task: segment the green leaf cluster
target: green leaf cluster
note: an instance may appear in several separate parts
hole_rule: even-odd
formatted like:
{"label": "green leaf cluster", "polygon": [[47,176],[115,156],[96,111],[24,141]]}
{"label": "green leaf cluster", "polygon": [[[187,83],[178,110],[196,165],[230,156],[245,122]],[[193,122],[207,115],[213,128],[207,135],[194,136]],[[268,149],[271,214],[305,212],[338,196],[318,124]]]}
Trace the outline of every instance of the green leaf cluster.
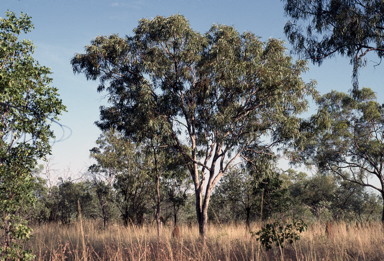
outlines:
{"label": "green leaf cluster", "polygon": [[[7,11],[6,18],[0,18],[0,199],[0,210],[1,226],[5,235],[2,249],[0,254],[1,258],[14,258],[14,253],[18,252],[18,258],[31,258],[28,254],[15,247],[21,242],[27,240],[31,231],[17,214],[20,209],[28,206],[34,202],[35,198],[33,193],[34,179],[31,174],[35,167],[38,160],[50,153],[51,149],[49,139],[55,137],[50,127],[51,123],[57,120],[59,114],[66,109],[60,99],[56,88],[50,86],[52,79],[48,77],[50,69],[41,65],[32,58],[34,47],[31,41],[18,39],[20,34],[29,32],[33,27],[30,16],[21,13],[19,18],[12,12]],[[11,232],[13,228],[18,228],[17,233]]]}
{"label": "green leaf cluster", "polygon": [[289,222],[287,223],[282,223],[276,220],[273,223],[267,224],[263,227],[258,232],[254,232],[250,231],[251,235],[255,237],[267,250],[271,249],[273,244],[283,249],[287,240],[291,245],[295,241],[299,240],[301,236],[300,234],[305,231],[309,227],[303,220]]}

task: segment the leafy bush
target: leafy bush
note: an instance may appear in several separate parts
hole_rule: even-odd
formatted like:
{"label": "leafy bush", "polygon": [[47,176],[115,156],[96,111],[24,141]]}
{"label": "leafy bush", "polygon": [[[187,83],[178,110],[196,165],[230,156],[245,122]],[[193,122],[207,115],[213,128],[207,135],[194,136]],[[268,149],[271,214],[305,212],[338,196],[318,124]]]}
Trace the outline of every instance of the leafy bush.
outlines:
{"label": "leafy bush", "polygon": [[291,244],[295,241],[300,239],[301,235],[300,234],[306,230],[308,226],[302,219],[298,221],[294,221],[291,223],[280,223],[280,221],[274,221],[273,223],[267,224],[263,227],[258,232],[254,232],[250,231],[252,236],[256,237],[256,240],[260,241],[263,246],[268,250],[272,249],[272,244],[275,243],[280,249],[284,248],[284,244],[286,240]]}

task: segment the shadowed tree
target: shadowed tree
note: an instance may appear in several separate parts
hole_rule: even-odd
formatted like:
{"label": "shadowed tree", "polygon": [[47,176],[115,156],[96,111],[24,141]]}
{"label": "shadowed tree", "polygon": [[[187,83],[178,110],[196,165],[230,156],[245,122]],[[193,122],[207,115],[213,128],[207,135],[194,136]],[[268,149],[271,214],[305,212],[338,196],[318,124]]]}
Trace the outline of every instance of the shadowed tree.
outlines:
{"label": "shadowed tree", "polygon": [[381,61],[384,54],[384,3],[380,0],[283,0],[285,3],[285,12],[292,20],[288,21],[284,29],[289,41],[294,47],[294,52],[301,54],[307,59],[311,59],[314,64],[320,65],[325,58],[334,56],[338,54],[349,57],[353,68],[353,90],[358,90],[358,69],[366,63],[365,56],[370,52],[375,52]]}
{"label": "shadowed tree", "polygon": [[315,93],[312,84],[305,84],[299,75],[306,70],[306,62],[300,60],[293,64],[291,57],[287,56],[281,40],[271,39],[264,44],[254,34],[247,32],[240,34],[231,26],[215,25],[204,35],[191,29],[187,20],[182,15],[174,15],[166,18],[158,16],[152,20],[141,19],[133,35],[124,39],[116,35],[96,37],[86,49],[84,54],[76,54],[71,61],[75,73],[84,73],[89,80],[100,80],[98,91],[108,91],[110,107],[101,107],[101,119],[96,124],[103,130],[113,127],[135,140],[154,137],[165,146],[183,156],[194,185],[196,200],[196,210],[200,234],[205,239],[207,231],[208,208],[212,190],[220,179],[224,175],[236,164],[237,160],[253,161],[244,156],[246,149],[261,154],[278,145],[288,146],[291,139],[300,135],[298,128],[300,120],[295,116],[307,109],[306,96]]}

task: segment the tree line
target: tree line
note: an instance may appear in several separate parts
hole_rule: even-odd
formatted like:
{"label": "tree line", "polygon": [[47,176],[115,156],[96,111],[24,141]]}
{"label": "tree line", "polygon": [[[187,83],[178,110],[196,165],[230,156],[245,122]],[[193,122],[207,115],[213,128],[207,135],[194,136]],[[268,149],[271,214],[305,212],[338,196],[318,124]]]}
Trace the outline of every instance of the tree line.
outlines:
{"label": "tree line", "polygon": [[[364,223],[380,219],[382,210],[381,197],[375,193],[368,191],[361,186],[331,175],[324,175],[320,173],[313,175],[289,169],[285,171],[274,168],[273,174],[259,181],[254,174],[242,168],[234,168],[231,173],[223,178],[213,193],[208,216],[209,224],[246,223],[249,227],[252,222],[266,221],[280,218],[304,219],[310,222],[318,221],[337,220]],[[152,176],[145,170],[146,166],[141,167],[129,172],[126,167],[120,173],[109,174],[113,177],[108,180],[99,172],[91,172],[85,181],[60,180],[56,185],[49,187],[41,175],[42,168],[35,172],[35,184],[34,193],[38,200],[34,207],[23,210],[30,224],[40,224],[59,223],[67,226],[79,219],[79,205],[83,219],[99,221],[99,229],[106,229],[110,225],[118,223],[128,226],[154,225],[156,221],[157,205],[156,178]],[[186,174],[183,179],[178,176],[170,176],[161,180],[160,187],[161,221],[163,225],[174,226],[181,223],[189,225],[195,223],[196,217],[194,210],[192,185]]]}
{"label": "tree line", "polygon": [[[280,213],[349,218],[370,219],[381,208],[383,221],[384,176],[383,108],[371,88],[360,88],[358,84],[358,70],[365,65],[364,56],[373,51],[381,60],[382,54],[383,3],[379,1],[357,1],[335,0],[313,1],[285,0],[285,12],[292,20],[285,25],[285,32],[294,52],[319,65],[326,58],[337,54],[349,56],[353,66],[352,90],[348,93],[334,91],[320,96],[314,80],[305,84],[300,75],[308,70],[306,60],[293,60],[281,40],[273,39],[263,42],[251,32],[240,33],[232,26],[214,25],[203,34],[192,29],[187,19],[181,15],[140,20],[132,35],[122,38],[115,34],[97,37],[70,61],[74,73],[85,75],[88,80],[99,81],[97,91],[107,93],[109,106],[100,107],[100,120],[95,123],[104,132],[90,155],[98,162],[88,169],[94,177],[110,177],[109,182],[96,179],[78,183],[63,181],[47,193],[43,180],[34,178],[38,158],[42,159],[52,151],[48,139],[55,137],[50,127],[65,110],[56,88],[50,86],[49,69],[38,64],[32,57],[34,46],[30,41],[17,39],[20,34],[29,32],[33,27],[30,17],[22,13],[19,18],[10,11],[0,20],[0,113],[0,165],[1,227],[4,231],[2,259],[31,259],[30,252],[21,247],[22,242],[29,239],[31,232],[22,213],[36,202],[52,221],[59,218],[66,225],[76,216],[72,205],[77,203],[87,214],[87,204],[96,203],[98,211],[85,217],[102,217],[105,225],[116,212],[126,225],[141,222],[152,207],[160,236],[166,197],[173,210],[173,218],[177,223],[179,210],[187,206],[191,195],[201,238],[206,238],[208,221],[214,215],[217,221],[243,219],[249,224],[254,217],[269,218]],[[277,169],[275,159],[283,155],[293,164],[304,164],[316,168],[316,175],[312,177]],[[309,97],[319,105],[314,115],[305,120],[299,116],[308,109]],[[380,200],[365,188],[377,190]],[[372,184],[372,177],[379,181]],[[142,198],[152,194],[150,199]],[[218,211],[226,208],[232,211]]]}

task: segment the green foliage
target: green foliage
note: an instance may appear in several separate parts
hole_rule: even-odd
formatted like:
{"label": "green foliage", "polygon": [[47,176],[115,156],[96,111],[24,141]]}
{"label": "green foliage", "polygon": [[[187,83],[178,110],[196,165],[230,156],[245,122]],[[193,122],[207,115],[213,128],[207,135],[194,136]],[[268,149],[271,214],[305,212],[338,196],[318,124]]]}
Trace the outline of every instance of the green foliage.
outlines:
{"label": "green foliage", "polygon": [[81,215],[85,218],[95,217],[96,213],[95,198],[94,189],[91,182],[79,182],[75,183],[70,181],[66,181],[59,184],[59,199],[57,207],[58,207],[58,217],[62,224],[70,224],[74,220],[78,218],[80,213],[79,214],[78,202],[80,203]]}
{"label": "green foliage", "polygon": [[263,198],[263,212],[262,219],[272,218],[272,216],[278,214],[286,212],[291,202],[288,189],[283,187],[283,182],[280,178],[279,174],[275,172],[272,176],[264,179],[259,182],[257,186],[254,187],[253,193],[259,197],[258,202],[258,206],[261,206],[261,198]]}
{"label": "green foliage", "polygon": [[209,210],[210,221],[211,219],[214,223],[218,218],[220,222],[224,222],[244,220],[249,225],[252,219],[254,220],[257,203],[257,198],[260,197],[253,192],[258,183],[253,177],[245,168],[238,167],[232,169],[227,175],[223,177],[218,185],[215,189],[212,195],[210,211]]}
{"label": "green foliage", "polygon": [[90,166],[89,170],[95,174],[97,173],[114,178],[113,186],[115,194],[112,200],[114,204],[119,210],[123,221],[125,225],[134,224],[143,224],[143,220],[144,214],[148,212],[148,203],[154,187],[150,174],[151,158],[145,152],[142,146],[127,139],[118,132],[112,129],[103,133],[96,142],[100,146],[91,149],[91,155],[98,163]]}
{"label": "green foliage", "polygon": [[[341,92],[333,91],[318,98],[317,102],[319,106],[318,112],[307,121],[302,124],[303,139],[297,139],[297,147],[296,156],[310,165],[314,165],[319,168],[319,171],[325,174],[330,173],[334,174],[345,180],[365,187],[369,187],[378,191],[380,195],[384,195],[382,167],[384,167],[384,144],[383,140],[384,114],[384,107],[375,101],[376,97],[375,93],[369,88],[354,91],[355,100],[349,95]],[[373,184],[373,178],[377,178],[380,185]]]}
{"label": "green foliage", "polygon": [[31,173],[34,169],[38,160],[50,153],[49,139],[54,137],[50,125],[65,108],[58,96],[57,89],[50,86],[52,79],[48,77],[50,69],[41,65],[32,58],[34,47],[31,41],[26,40],[18,41],[19,34],[28,32],[33,28],[30,17],[22,13],[18,19],[13,12],[8,11],[5,18],[0,18],[0,146],[0,228],[4,230],[4,236],[1,243],[0,255],[1,259],[32,259],[30,252],[22,250],[22,244],[29,239],[31,231],[21,217],[19,211],[32,205],[36,198],[33,192],[35,185],[35,180]]}
{"label": "green foliage", "polygon": [[250,231],[251,235],[255,237],[267,250],[271,249],[274,242],[279,248],[284,248],[286,240],[287,241],[292,244],[294,240],[295,241],[299,240],[302,232],[306,231],[308,225],[301,220],[297,221],[293,221],[290,223],[282,223],[276,220],[272,223],[267,224],[263,227],[258,232],[254,232]]}
{"label": "green foliage", "polygon": [[316,64],[320,65],[326,57],[331,57],[337,54],[351,58],[351,62],[354,66],[353,72],[354,80],[354,90],[358,89],[358,68],[366,63],[365,55],[370,52],[376,53],[380,59],[384,56],[384,15],[384,5],[382,1],[362,0],[284,0],[285,4],[285,12],[292,20],[288,21],[284,29],[290,43],[294,45],[294,52],[303,54],[305,58],[309,58]]}
{"label": "green foliage", "polygon": [[106,228],[108,222],[116,216],[116,207],[114,204],[114,200],[115,194],[113,190],[112,184],[110,182],[106,182],[102,180],[97,180],[96,177],[92,183],[93,188],[94,187],[98,203],[97,205],[98,207],[97,215],[103,219],[104,228]]}
{"label": "green foliage", "polygon": [[291,57],[287,55],[282,41],[273,38],[263,44],[253,33],[247,32],[240,34],[234,27],[223,25],[214,25],[203,35],[193,30],[183,15],[174,15],[169,17],[158,16],[151,20],[141,19],[133,35],[123,39],[116,35],[96,37],[86,49],[84,54],[76,54],[71,61],[75,73],[84,73],[88,80],[100,80],[98,91],[108,91],[110,107],[101,107],[101,120],[96,124],[103,130],[108,130],[113,127],[134,141],[156,138],[161,145],[180,155],[186,163],[195,187],[196,197],[196,210],[202,236],[206,233],[207,212],[212,191],[222,176],[226,174],[236,159],[252,160],[243,153],[271,153],[272,146],[283,145],[289,147],[293,138],[301,135],[298,129],[301,120],[296,115],[306,110],[308,105],[306,97],[317,93],[313,87],[314,83],[305,84],[299,75],[307,70],[306,62],[301,60],[293,62]]}
{"label": "green foliage", "polygon": [[296,183],[290,187],[290,195],[296,204],[300,204],[302,206],[306,206],[312,213],[315,218],[329,220],[327,219],[332,218],[331,213],[329,213],[332,203],[335,202],[335,194],[337,187],[337,181],[331,176],[326,176],[321,174],[317,174],[310,178]]}

